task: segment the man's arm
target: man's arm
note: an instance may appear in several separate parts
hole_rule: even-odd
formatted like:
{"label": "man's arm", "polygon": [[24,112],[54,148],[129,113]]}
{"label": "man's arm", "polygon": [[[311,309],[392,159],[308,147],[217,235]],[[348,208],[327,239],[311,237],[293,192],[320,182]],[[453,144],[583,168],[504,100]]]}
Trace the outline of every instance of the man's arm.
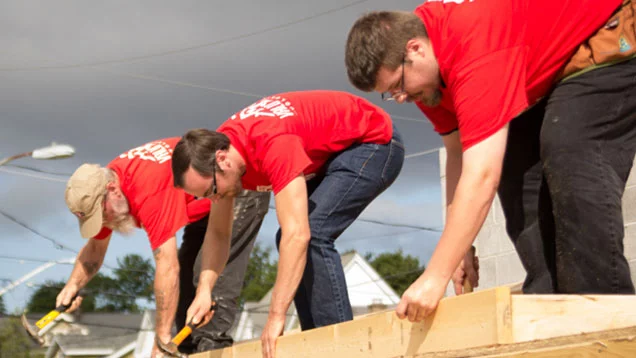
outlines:
{"label": "man's arm", "polygon": [[509,127],[505,126],[490,137],[468,149],[463,153],[462,160],[461,173],[448,208],[445,228],[425,272],[411,285],[404,294],[396,310],[400,318],[408,317],[410,321],[420,321],[434,310],[444,293],[446,286],[457,267],[474,240],[486,217],[496,193],[499,182]]}
{"label": "man's arm", "polygon": [[[56,307],[63,305],[68,305],[81,288],[85,286],[99,270],[103,262],[109,243],[111,237],[109,235],[106,239],[100,240],[90,238],[78,254],[73,270],[65,286],[56,298]],[[75,300],[68,311],[72,311],[78,308],[82,300],[80,298]]]}
{"label": "man's arm", "polygon": [[447,155],[445,172],[446,180],[446,215],[448,215],[448,209],[451,205],[462,170],[462,148],[459,135],[459,130],[447,135],[442,136]]}
{"label": "man's arm", "polygon": [[282,334],[287,311],[292,301],[301,279],[305,268],[309,241],[311,237],[308,214],[306,179],[301,175],[294,179],[275,196],[277,216],[281,229],[281,238],[279,248],[279,262],[276,281],[274,285],[268,319],[262,335],[262,345],[264,357],[275,357],[275,339]]}
{"label": "man's arm", "polygon": [[171,338],[171,330],[177,308],[179,295],[179,264],[177,256],[177,252],[176,237],[172,237],[153,251],[156,267],[154,285],[154,289],[156,305],[155,330],[158,338],[165,342],[169,342]]}
{"label": "man's arm", "polygon": [[234,198],[226,197],[211,204],[208,224],[203,244],[201,248],[202,251],[201,270],[195,298],[188,309],[186,322],[192,321],[195,325],[201,322],[208,322],[211,318],[210,310],[211,304],[211,294],[215,284],[223,270],[228,259],[232,232]]}

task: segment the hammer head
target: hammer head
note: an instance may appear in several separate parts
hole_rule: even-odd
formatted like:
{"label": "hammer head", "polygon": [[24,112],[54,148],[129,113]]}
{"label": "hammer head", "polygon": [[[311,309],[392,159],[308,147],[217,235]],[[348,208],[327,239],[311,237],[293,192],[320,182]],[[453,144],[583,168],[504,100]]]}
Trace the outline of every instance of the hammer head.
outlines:
{"label": "hammer head", "polygon": [[39,333],[40,329],[34,325],[31,325],[28,321],[25,314],[23,313],[21,317],[21,322],[26,331],[31,338],[32,339],[39,344],[42,345],[44,344],[44,338],[39,335]]}
{"label": "hammer head", "polygon": [[166,354],[171,357],[182,358],[188,358],[188,355],[180,352],[178,351],[178,347],[175,343],[171,341],[167,343],[162,342],[158,337],[159,336],[155,336],[156,345],[162,353]]}

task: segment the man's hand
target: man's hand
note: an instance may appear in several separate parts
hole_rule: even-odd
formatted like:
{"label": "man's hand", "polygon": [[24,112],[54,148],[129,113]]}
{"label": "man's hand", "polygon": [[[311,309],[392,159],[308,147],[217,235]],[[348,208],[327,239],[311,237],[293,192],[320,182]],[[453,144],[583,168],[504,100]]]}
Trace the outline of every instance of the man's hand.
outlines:
{"label": "man's hand", "polygon": [[401,319],[408,317],[410,322],[419,322],[432,313],[436,309],[439,302],[443,296],[448,281],[442,280],[431,275],[427,275],[426,272],[408,288],[404,293],[396,309],[397,316]]}
{"label": "man's hand", "polygon": [[77,296],[74,301],[73,298],[79,293],[79,287],[73,284],[69,283],[61,290],[56,299],[55,307],[58,307],[62,305],[66,306],[70,304],[71,306],[65,312],[72,312],[79,308],[83,299],[81,296]]}
{"label": "man's hand", "polygon": [[274,314],[270,312],[267,322],[265,326],[261,337],[263,358],[274,358],[276,351],[276,339],[283,334],[284,327],[286,318],[286,314]]}
{"label": "man's hand", "polygon": [[159,349],[156,343],[154,343],[153,346],[151,354],[151,358],[163,358],[167,356],[160,350]]}
{"label": "man's hand", "polygon": [[197,293],[192,303],[188,309],[186,319],[186,323],[192,322],[195,326],[199,326],[207,324],[211,319],[215,311],[211,311],[212,303],[211,294],[207,293]]}
{"label": "man's hand", "polygon": [[459,295],[467,292],[463,292],[465,280],[467,280],[473,288],[478,287],[479,275],[479,262],[478,258],[474,253],[474,247],[471,247],[466,254],[460,263],[460,264],[454,273],[452,277],[453,282],[456,295]]}

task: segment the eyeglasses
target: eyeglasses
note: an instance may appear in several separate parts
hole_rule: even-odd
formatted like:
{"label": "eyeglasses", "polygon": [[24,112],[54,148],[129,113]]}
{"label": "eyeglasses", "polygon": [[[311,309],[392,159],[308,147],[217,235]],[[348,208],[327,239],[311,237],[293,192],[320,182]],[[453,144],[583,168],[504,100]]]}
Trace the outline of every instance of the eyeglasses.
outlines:
{"label": "eyeglasses", "polygon": [[399,97],[406,94],[404,85],[405,83],[404,79],[405,79],[404,75],[405,61],[405,56],[403,56],[402,66],[401,83],[401,88],[399,92],[392,93],[390,92],[385,92],[381,93],[381,97],[382,101],[395,101],[397,97]]}
{"label": "eyeglasses", "polygon": [[212,168],[212,174],[213,182],[211,187],[204,193],[204,197],[208,197],[217,195],[217,190],[216,171],[216,163],[213,163]]}

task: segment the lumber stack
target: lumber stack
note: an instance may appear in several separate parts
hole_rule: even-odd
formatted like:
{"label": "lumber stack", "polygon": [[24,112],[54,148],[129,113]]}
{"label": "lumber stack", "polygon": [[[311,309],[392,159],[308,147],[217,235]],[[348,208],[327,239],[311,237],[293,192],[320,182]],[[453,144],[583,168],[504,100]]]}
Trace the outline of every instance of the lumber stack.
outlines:
{"label": "lumber stack", "polygon": [[[614,357],[636,357],[636,296],[584,295],[512,295],[507,286],[443,299],[435,313],[423,322],[413,323],[398,319],[393,311],[376,313],[352,321],[303,332],[294,333],[280,337],[277,343],[277,357],[327,357],[331,358],[384,357],[565,357],[584,357],[602,354]],[[193,358],[244,358],[261,357],[261,341],[248,341],[224,349],[192,355]]]}

